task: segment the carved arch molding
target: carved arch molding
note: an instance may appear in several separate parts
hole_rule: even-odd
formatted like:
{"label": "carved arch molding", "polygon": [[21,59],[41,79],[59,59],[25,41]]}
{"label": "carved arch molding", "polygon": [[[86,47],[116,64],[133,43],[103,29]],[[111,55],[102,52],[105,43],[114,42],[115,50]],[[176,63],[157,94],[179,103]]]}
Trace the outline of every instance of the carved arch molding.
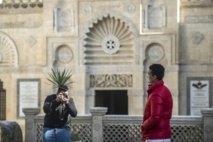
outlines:
{"label": "carved arch molding", "polygon": [[17,66],[18,64],[18,56],[16,47],[14,43],[10,37],[5,34],[1,32],[0,33],[0,66]]}
{"label": "carved arch molding", "polygon": [[125,17],[123,17],[119,14],[115,12],[110,12],[108,11],[101,14],[95,19],[90,21],[86,30],[84,39],[83,44],[84,51],[83,55],[84,59],[84,64],[87,65],[130,65],[136,63],[138,58],[136,57],[138,52],[138,46],[136,40],[138,36],[138,31],[135,27],[133,23]]}

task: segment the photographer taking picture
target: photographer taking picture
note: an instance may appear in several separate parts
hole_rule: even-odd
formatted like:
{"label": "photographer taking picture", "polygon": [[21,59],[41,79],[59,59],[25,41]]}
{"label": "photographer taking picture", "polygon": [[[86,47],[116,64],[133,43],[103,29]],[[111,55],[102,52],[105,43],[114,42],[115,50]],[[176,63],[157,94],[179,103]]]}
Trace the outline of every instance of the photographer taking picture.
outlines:
{"label": "photographer taking picture", "polygon": [[74,117],[78,116],[77,115],[77,111],[73,100],[68,94],[68,88],[67,86],[62,84],[63,85],[59,85],[57,93],[47,96],[44,103],[43,109],[45,113],[43,130],[42,135],[42,141],[45,142],[71,142],[71,130],[69,126],[69,124],[71,120],[71,116]]}

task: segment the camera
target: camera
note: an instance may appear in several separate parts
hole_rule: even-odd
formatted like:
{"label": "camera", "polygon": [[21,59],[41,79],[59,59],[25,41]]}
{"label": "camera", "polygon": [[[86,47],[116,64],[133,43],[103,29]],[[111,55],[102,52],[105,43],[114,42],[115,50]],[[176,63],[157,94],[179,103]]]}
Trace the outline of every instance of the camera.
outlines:
{"label": "camera", "polygon": [[68,95],[65,93],[63,93],[63,96],[66,98],[68,98]]}

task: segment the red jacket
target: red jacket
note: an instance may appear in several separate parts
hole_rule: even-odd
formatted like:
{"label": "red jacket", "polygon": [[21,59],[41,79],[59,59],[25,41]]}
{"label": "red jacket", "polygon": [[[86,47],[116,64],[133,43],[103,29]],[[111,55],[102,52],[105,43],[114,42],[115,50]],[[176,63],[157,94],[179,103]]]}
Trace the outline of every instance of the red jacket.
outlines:
{"label": "red jacket", "polygon": [[148,95],[148,99],[145,108],[143,121],[141,130],[142,134],[142,137],[144,141],[147,139],[164,139],[171,138],[170,120],[172,115],[172,111],[173,103],[172,96],[169,90],[164,84],[163,80],[161,80],[151,85],[150,85],[148,91],[147,89]]}

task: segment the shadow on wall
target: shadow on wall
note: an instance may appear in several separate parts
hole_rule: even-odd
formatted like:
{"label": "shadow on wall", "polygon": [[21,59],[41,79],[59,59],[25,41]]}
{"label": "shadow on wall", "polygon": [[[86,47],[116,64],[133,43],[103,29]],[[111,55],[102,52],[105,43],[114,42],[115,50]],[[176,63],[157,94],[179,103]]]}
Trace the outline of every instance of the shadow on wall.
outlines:
{"label": "shadow on wall", "polygon": [[22,132],[20,127],[18,123],[13,121],[0,121],[0,142],[21,142],[23,141],[22,136]]}

